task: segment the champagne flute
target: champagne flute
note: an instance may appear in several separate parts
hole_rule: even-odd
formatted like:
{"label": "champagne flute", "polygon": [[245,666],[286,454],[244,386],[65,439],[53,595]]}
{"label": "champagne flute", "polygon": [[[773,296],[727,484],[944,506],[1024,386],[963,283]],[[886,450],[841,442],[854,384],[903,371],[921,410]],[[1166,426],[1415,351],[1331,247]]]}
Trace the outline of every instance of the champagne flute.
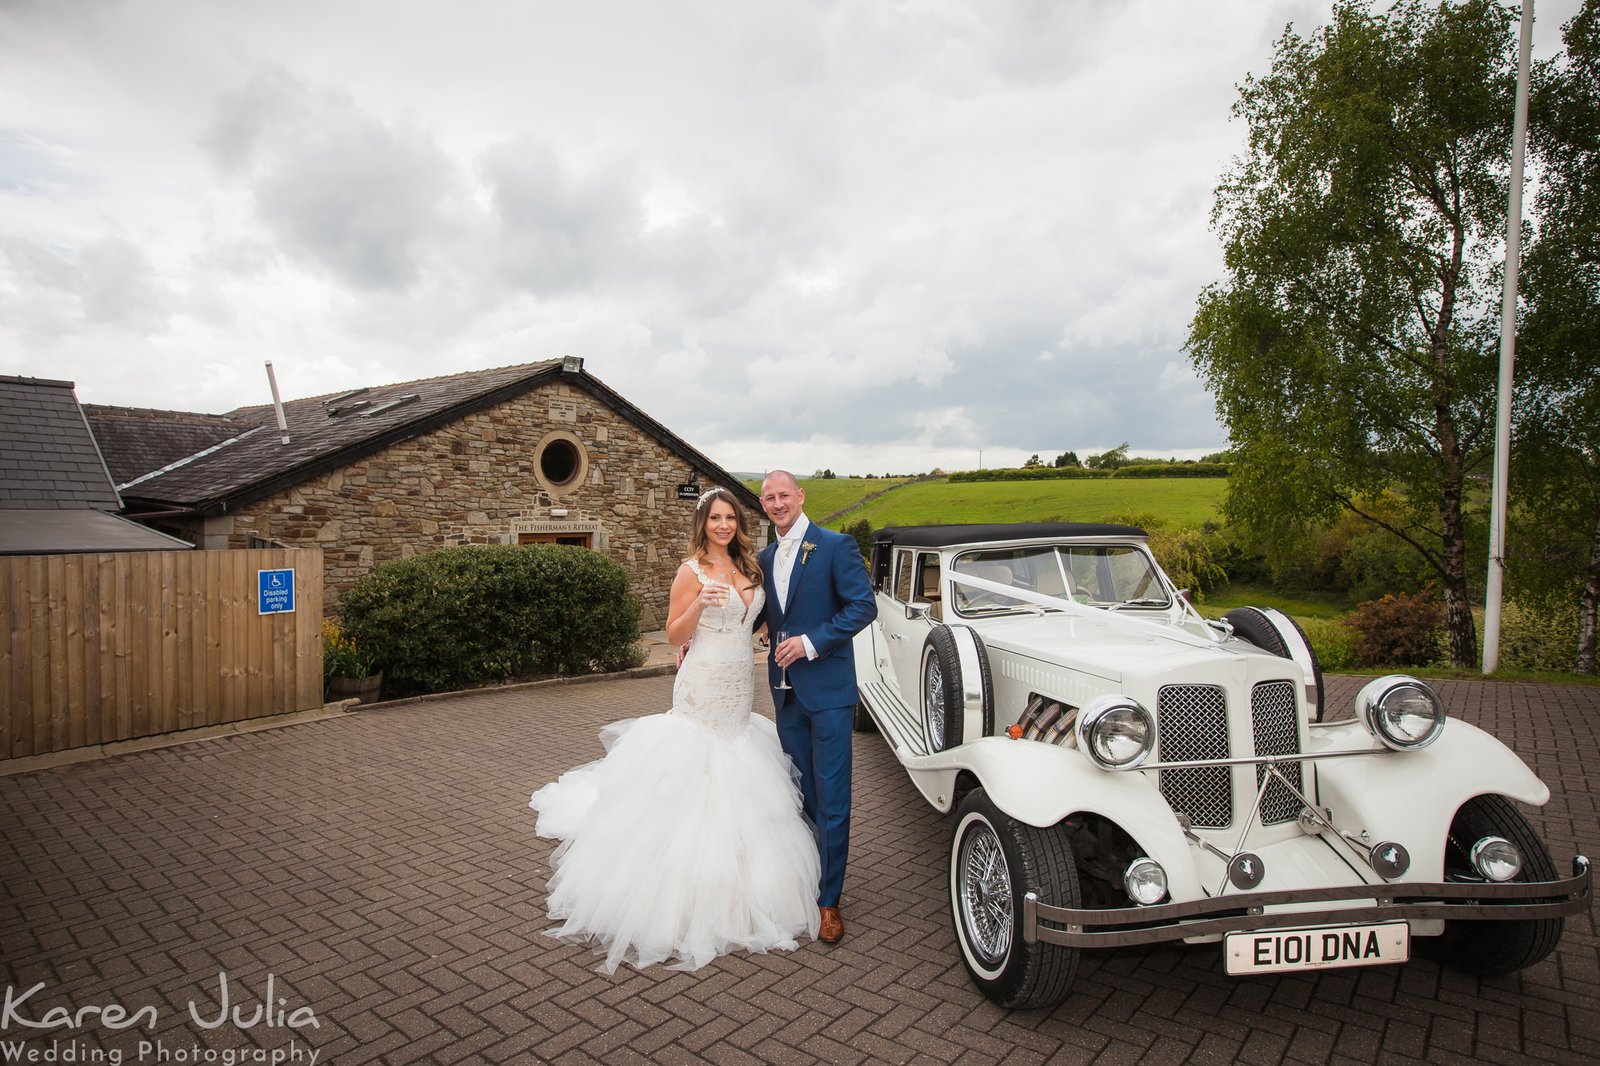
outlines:
{"label": "champagne flute", "polygon": [[[782,690],[788,690],[792,688],[787,681],[787,667],[781,667],[780,682],[775,688]],[[780,630],[777,635],[779,646],[788,639],[790,635],[787,630]]]}

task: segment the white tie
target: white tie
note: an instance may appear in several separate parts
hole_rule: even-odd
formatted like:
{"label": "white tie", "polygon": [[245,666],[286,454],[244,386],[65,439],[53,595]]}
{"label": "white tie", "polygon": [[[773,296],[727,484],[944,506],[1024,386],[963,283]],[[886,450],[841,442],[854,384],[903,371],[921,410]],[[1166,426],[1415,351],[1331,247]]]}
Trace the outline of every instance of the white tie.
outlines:
{"label": "white tie", "polygon": [[793,559],[798,540],[791,538],[780,539],[778,547],[778,562],[775,577],[775,583],[780,607],[786,610],[788,590],[793,568]]}

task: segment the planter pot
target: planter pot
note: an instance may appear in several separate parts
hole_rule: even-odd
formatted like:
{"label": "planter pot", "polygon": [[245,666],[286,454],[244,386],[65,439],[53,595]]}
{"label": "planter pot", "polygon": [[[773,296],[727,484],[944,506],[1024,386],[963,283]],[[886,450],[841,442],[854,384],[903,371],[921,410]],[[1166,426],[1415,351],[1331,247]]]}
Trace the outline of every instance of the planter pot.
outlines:
{"label": "planter pot", "polygon": [[334,677],[327,680],[327,702],[336,702],[353,699],[362,704],[374,703],[378,702],[383,674],[381,670],[376,674],[363,678]]}

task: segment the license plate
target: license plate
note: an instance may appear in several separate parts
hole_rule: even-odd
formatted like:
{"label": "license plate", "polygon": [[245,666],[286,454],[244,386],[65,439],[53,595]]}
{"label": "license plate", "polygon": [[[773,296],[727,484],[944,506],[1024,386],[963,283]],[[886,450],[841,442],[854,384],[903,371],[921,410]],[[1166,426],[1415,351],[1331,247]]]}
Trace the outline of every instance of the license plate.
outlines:
{"label": "license plate", "polygon": [[1370,924],[1228,933],[1224,940],[1225,972],[1231,975],[1294,971],[1400,963],[1409,960],[1409,926],[1403,921]]}

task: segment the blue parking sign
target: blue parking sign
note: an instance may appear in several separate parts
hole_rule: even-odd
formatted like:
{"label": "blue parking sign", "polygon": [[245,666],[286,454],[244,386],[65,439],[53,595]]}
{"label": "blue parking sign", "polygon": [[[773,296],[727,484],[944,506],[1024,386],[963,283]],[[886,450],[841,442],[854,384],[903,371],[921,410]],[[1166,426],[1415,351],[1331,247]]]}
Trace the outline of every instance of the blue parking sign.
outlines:
{"label": "blue parking sign", "polygon": [[294,589],[295,570],[291,569],[265,570],[258,571],[259,614],[280,613],[291,613],[295,612]]}

